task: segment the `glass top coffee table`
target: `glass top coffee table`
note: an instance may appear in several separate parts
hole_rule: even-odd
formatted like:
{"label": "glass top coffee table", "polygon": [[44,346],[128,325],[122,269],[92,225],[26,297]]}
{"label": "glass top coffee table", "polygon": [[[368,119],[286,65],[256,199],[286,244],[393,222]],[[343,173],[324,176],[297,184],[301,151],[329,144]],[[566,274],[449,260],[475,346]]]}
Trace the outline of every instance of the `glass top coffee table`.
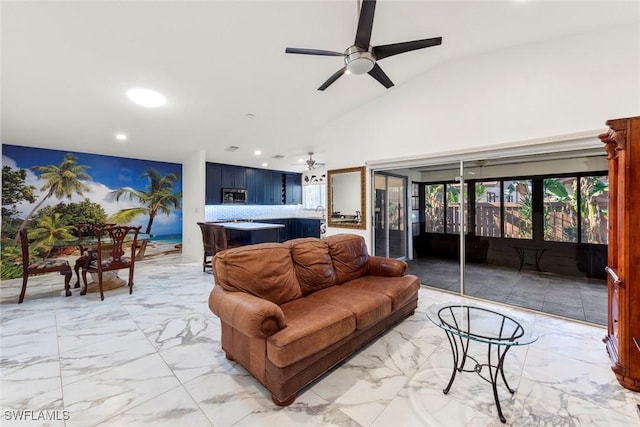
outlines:
{"label": "glass top coffee table", "polygon": [[[448,394],[455,378],[457,372],[474,372],[491,384],[500,420],[505,424],[506,420],[502,412],[497,390],[498,375],[500,375],[508,391],[513,394],[515,390],[511,389],[506,379],[503,369],[504,359],[509,349],[514,346],[527,345],[539,339],[527,322],[496,311],[472,304],[460,303],[442,303],[429,306],[427,310],[427,316],[432,322],[445,331],[451,347],[454,365],[450,380],[443,393]],[[470,341],[487,344],[487,363],[482,363],[468,353]]]}

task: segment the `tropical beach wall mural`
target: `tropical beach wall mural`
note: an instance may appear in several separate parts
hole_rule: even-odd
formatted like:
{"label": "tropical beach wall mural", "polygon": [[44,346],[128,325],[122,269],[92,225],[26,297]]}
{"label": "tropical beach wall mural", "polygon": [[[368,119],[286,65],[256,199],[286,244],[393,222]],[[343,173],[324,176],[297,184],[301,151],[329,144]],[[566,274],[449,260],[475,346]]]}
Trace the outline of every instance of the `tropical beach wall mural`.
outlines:
{"label": "tropical beach wall mural", "polygon": [[1,273],[2,279],[21,278],[21,253],[18,233],[21,228],[27,228],[31,249],[35,258],[72,256],[74,248],[60,248],[50,242],[71,239],[76,232],[74,225],[82,223],[95,224],[109,222],[124,225],[141,226],[141,232],[149,235],[140,248],[140,260],[182,251],[182,164],[10,145],[2,144],[2,227],[0,235],[2,244]]}

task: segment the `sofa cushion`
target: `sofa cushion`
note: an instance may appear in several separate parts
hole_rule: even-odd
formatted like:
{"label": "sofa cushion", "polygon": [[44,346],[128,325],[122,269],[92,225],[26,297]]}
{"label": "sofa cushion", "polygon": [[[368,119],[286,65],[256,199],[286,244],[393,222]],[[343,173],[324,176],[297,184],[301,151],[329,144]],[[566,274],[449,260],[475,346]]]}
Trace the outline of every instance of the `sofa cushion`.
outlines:
{"label": "sofa cushion", "polygon": [[303,295],[307,295],[318,290],[334,285],[336,280],[336,276],[327,243],[322,240],[315,238],[301,238],[283,242],[290,249],[294,267]]}
{"label": "sofa cushion", "polygon": [[319,304],[306,298],[301,298],[288,302],[280,307],[284,313],[287,326],[267,339],[267,356],[272,363],[279,367],[286,367],[326,348],[347,337],[356,330],[356,319],[352,312],[335,306]]}
{"label": "sofa cushion", "polygon": [[279,305],[302,296],[302,292],[294,271],[289,249],[281,244],[277,243],[261,243],[263,244],[250,245],[222,251],[216,254],[214,261],[214,271],[215,282],[228,291],[243,291],[272,302]]}
{"label": "sofa cushion", "polygon": [[333,286],[333,287],[318,291],[307,297],[308,300],[314,301],[318,304],[326,304],[342,308],[351,311],[356,317],[356,329],[364,329],[388,316],[391,311],[391,299],[382,293],[353,288],[349,289],[341,286]]}
{"label": "sofa cushion", "polygon": [[330,254],[332,258],[334,269],[336,273],[336,284],[340,284],[366,275],[369,271],[369,265],[368,261],[369,257],[364,239],[362,236],[350,234],[339,234],[328,237],[324,239],[328,246]]}
{"label": "sofa cushion", "polygon": [[392,310],[396,310],[410,300],[417,297],[417,293],[419,289],[419,280],[417,276],[411,275],[407,275],[399,277],[392,277],[370,276],[362,277],[340,285],[346,289],[361,290],[365,290],[373,292],[378,292],[383,294],[390,298],[392,302]]}

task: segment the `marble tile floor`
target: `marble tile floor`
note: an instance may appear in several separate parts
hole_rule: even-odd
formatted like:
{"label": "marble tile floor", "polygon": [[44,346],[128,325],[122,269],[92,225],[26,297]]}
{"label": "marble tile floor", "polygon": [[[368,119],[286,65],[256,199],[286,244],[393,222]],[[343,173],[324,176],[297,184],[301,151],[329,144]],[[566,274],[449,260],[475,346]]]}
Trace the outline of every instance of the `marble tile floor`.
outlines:
{"label": "marble tile floor", "polygon": [[[607,281],[575,276],[564,276],[544,271],[539,272],[532,268],[525,267],[520,272],[516,269],[493,265],[468,263],[465,267],[465,293],[470,296],[538,311],[604,326],[607,322]],[[459,293],[460,282],[459,261],[426,257],[409,260],[409,271],[420,277],[423,285],[452,292]]]}
{"label": "marble tile floor", "polygon": [[[436,302],[457,301],[461,298],[425,287],[420,290],[419,308],[414,315],[392,329],[301,393],[295,403],[288,407],[276,407],[263,387],[238,365],[225,359],[220,347],[220,321],[208,310],[207,301],[213,277],[201,271],[200,263],[176,256],[140,262],[136,266],[136,283],[132,296],[124,288],[107,292],[102,303],[97,294],[62,296],[62,278],[56,274],[30,278],[24,304],[16,303],[21,280],[2,281],[0,294],[1,340],[0,392],[1,426],[189,426],[409,426],[501,426],[489,384],[473,373],[459,374],[448,396],[442,393],[452,369],[451,350],[443,332],[425,317],[426,306]],[[511,396],[503,387],[498,390],[508,426],[640,426],[636,408],[640,395],[620,387],[611,371],[602,340],[603,328],[503,306],[496,307],[531,322],[541,338],[535,343],[511,350],[504,363],[509,382],[517,391]],[[16,420],[18,416],[58,418],[53,420]]]}

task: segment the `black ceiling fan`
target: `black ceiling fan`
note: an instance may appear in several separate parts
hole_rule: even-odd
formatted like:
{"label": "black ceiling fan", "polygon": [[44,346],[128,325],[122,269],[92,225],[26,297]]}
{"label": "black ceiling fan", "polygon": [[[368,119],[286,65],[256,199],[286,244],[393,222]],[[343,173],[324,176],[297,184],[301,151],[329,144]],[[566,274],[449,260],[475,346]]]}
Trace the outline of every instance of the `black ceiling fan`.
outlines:
{"label": "black ceiling fan", "polygon": [[286,48],[285,53],[326,56],[340,56],[344,58],[345,66],[339,70],[320,86],[318,90],[323,91],[345,73],[360,74],[368,73],[387,89],[395,85],[393,83],[376,62],[387,57],[419,49],[440,45],[443,37],[432,38],[377,46],[370,46],[376,2],[375,0],[363,0],[358,23],[354,45],[347,48],[344,53],[316,49],[294,48]]}

